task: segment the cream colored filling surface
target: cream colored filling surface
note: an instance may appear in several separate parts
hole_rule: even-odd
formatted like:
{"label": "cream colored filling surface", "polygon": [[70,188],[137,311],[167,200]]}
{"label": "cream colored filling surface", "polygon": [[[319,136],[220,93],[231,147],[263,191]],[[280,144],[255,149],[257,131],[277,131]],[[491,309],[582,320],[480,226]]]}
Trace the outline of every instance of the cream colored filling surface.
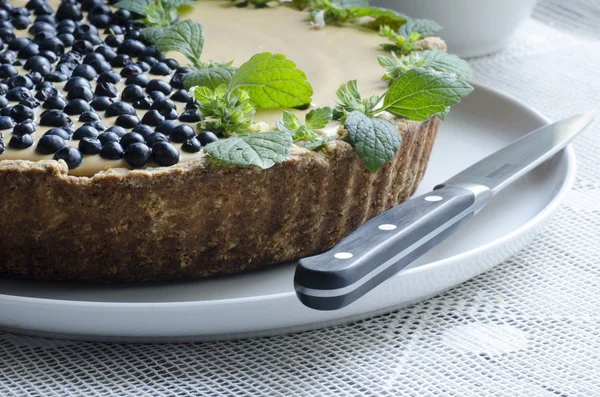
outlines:
{"label": "cream colored filling surface", "polygon": [[[341,84],[357,78],[361,92],[365,95],[383,93],[387,83],[381,80],[382,70],[377,61],[377,55],[382,54],[378,49],[383,39],[373,31],[353,26],[328,26],[320,30],[311,29],[308,23],[308,14],[285,6],[264,9],[238,8],[223,0],[199,0],[191,11],[182,15],[180,19],[191,19],[202,24],[206,35],[202,61],[232,61],[237,67],[256,53],[267,52],[284,54],[305,72],[314,92],[311,106],[334,106],[335,92]],[[106,160],[97,155],[86,155],[81,166],[68,172],[72,175],[90,176],[108,167],[130,168],[124,160]],[[52,155],[41,155],[35,151],[35,144],[28,149],[17,150],[7,147],[12,134],[2,130],[6,149],[0,156],[0,160],[28,160],[35,161],[52,159]],[[273,127],[276,120],[281,118],[282,109],[257,112],[255,121],[266,122]],[[203,152],[191,154],[181,151],[181,144],[174,144],[181,154],[180,163],[201,158]],[[100,122],[108,127],[114,125],[115,118],[104,117],[104,112],[99,112]],[[33,136],[36,142],[50,127],[38,125]],[[178,60],[182,66],[189,64],[183,55],[173,52],[166,55]],[[79,115],[71,116],[75,129],[85,123],[77,122]],[[26,30],[14,31],[20,37],[32,36]],[[162,79],[169,81],[171,76],[148,76],[152,79]],[[178,114],[183,111],[185,104],[176,102]],[[26,0],[14,0],[14,6],[24,6]],[[48,3],[57,9],[60,0],[49,0]],[[39,122],[39,113],[44,110],[41,106],[37,109],[35,122]],[[124,87],[124,78],[117,86],[120,93]],[[292,110],[302,118],[306,111]],[[68,145],[77,146],[80,141],[70,141]],[[146,111],[138,110],[140,120]],[[91,82],[92,90],[96,89],[95,82]],[[54,84],[62,89],[63,83]],[[147,167],[158,166],[150,162]],[[19,73],[27,73],[20,68]]]}

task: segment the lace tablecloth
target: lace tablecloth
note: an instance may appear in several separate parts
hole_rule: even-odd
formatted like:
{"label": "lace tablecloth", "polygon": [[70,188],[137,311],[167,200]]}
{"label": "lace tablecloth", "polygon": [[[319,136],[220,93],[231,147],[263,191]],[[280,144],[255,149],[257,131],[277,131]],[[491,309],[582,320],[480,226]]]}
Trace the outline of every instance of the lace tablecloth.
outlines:
{"label": "lace tablecloth", "polygon": [[[168,396],[372,396],[600,396],[600,163],[600,121],[596,121],[575,143],[579,168],[575,188],[552,222],[549,230],[513,259],[443,295],[400,311],[349,325],[300,334],[252,340],[194,344],[126,345],[64,341],[0,334],[0,396],[114,396],[137,395]],[[600,0],[546,0],[539,4],[532,19],[524,25],[505,52],[471,61],[479,82],[518,97],[554,120],[600,105]]]}

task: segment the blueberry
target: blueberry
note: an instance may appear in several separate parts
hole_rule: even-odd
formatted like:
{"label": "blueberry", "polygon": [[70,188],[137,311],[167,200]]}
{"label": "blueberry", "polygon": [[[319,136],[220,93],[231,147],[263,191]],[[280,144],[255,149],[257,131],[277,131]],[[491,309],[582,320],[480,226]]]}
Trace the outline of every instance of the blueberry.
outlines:
{"label": "blueberry", "polygon": [[4,65],[0,65],[0,78],[2,79],[11,77],[19,75],[17,70],[14,66],[6,64],[2,64]]}
{"label": "blueberry", "polygon": [[167,64],[168,67],[173,70],[177,70],[180,66],[177,60],[170,58],[164,60],[165,64]]}
{"label": "blueberry", "polygon": [[92,155],[99,154],[102,148],[102,142],[98,139],[88,137],[84,137],[79,143],[78,147],[81,152],[86,155]]}
{"label": "blueberry", "polygon": [[16,30],[21,30],[26,29],[31,23],[30,19],[26,16],[21,15],[12,19],[11,21]]}
{"label": "blueberry", "polygon": [[180,153],[175,147],[168,143],[163,141],[155,142],[152,148],[152,157],[157,164],[164,166],[170,166],[179,163]]}
{"label": "blueberry", "polygon": [[111,66],[116,67],[124,67],[128,65],[132,62],[129,56],[124,54],[118,54],[115,58],[110,61]]}
{"label": "blueberry", "polygon": [[89,63],[89,65],[93,67],[96,72],[100,74],[106,72],[111,71],[112,67],[109,63],[103,60],[94,60]]}
{"label": "blueberry", "polygon": [[17,57],[23,59],[28,59],[38,54],[39,54],[39,48],[37,44],[31,43],[26,46],[20,49],[17,54]]}
{"label": "blueberry", "polygon": [[113,15],[113,21],[116,23],[124,23],[128,22],[131,18],[131,14],[128,10],[122,9],[118,9]]}
{"label": "blueberry", "polygon": [[106,82],[114,84],[118,83],[121,79],[121,76],[117,73],[113,71],[108,71],[100,74],[97,80],[98,83],[101,83]]}
{"label": "blueberry", "polygon": [[42,106],[43,106],[44,109],[55,109],[62,110],[66,106],[66,102],[65,101],[62,97],[58,96],[52,96],[45,100]]}
{"label": "blueberry", "polygon": [[165,135],[164,134],[155,132],[150,135],[146,138],[146,142],[149,147],[153,147],[154,144],[160,141],[167,142],[169,142],[169,138]]}
{"label": "blueberry", "polygon": [[94,52],[102,55],[106,61],[110,62],[111,61],[117,56],[117,53],[111,48],[107,45],[103,44],[104,45],[99,45],[94,51]]}
{"label": "blueberry", "polygon": [[[123,35],[125,33],[123,28],[119,25],[115,25],[115,20],[113,14],[112,24],[105,28],[104,33],[107,34]],[[123,10],[121,11],[127,11],[125,10],[121,9]]]}
{"label": "blueberry", "polygon": [[77,66],[73,71],[73,76],[79,76],[91,81],[97,77],[97,73],[92,66],[84,64]]}
{"label": "blueberry", "polygon": [[27,120],[16,124],[13,129],[13,134],[16,135],[24,135],[31,134],[35,133],[35,125],[31,120]]}
{"label": "blueberry", "polygon": [[157,75],[168,76],[171,72],[171,70],[167,64],[163,62],[158,62],[149,70],[150,74]]}
{"label": "blueberry", "polygon": [[65,74],[60,72],[54,71],[55,72],[51,72],[44,76],[46,81],[55,82],[63,82],[68,80],[68,76]]}
{"label": "blueberry", "polygon": [[138,65],[134,64],[128,64],[127,66],[123,67],[123,68],[120,73],[121,76],[126,78],[135,75],[143,73],[143,71]]}
{"label": "blueberry", "polygon": [[103,55],[96,52],[92,52],[94,53],[90,53],[85,56],[82,62],[84,64],[90,64],[94,61],[105,61],[105,59]]}
{"label": "blueberry", "polygon": [[172,76],[172,77],[169,84],[174,88],[177,89],[183,89],[184,87],[183,80],[185,76],[185,74],[177,73]]}
{"label": "blueberry", "polygon": [[59,21],[68,20],[79,21],[83,19],[83,15],[80,9],[76,2],[62,2],[58,8],[56,12],[56,19]]}
{"label": "blueberry", "polygon": [[10,140],[8,144],[9,147],[15,149],[24,149],[28,148],[32,146],[34,142],[32,137],[29,135],[13,135]]}
{"label": "blueberry", "polygon": [[144,62],[152,67],[160,62],[154,57],[149,55],[143,55],[139,57],[138,56],[138,60]]}
{"label": "blueberry", "polygon": [[[58,55],[55,53],[47,50],[43,50],[38,54],[48,60],[50,63],[54,63],[57,62],[58,59]],[[52,72],[52,71],[45,75],[46,76]],[[63,73],[59,71],[58,73],[65,74]],[[53,73],[57,73],[56,71]]]}
{"label": "blueberry", "polygon": [[153,102],[149,97],[145,97],[141,99],[136,101],[132,104],[134,108],[139,109],[150,109],[150,108],[153,103]]}
{"label": "blueberry", "polygon": [[31,43],[31,39],[29,38],[16,38],[11,41],[10,41],[8,45],[8,49],[12,51],[17,51]]}
{"label": "blueberry", "polygon": [[43,76],[47,74],[52,71],[52,67],[50,61],[44,57],[39,55],[35,55],[27,59],[26,64],[25,62],[24,69],[27,70],[39,72]]}
{"label": "blueberry", "polygon": [[[34,10],[34,14],[36,15],[43,16],[47,16],[49,17],[44,19],[50,23],[55,23],[54,17],[50,17],[50,15],[54,13],[54,10],[49,4],[45,3],[44,4],[38,7]],[[39,16],[36,20],[36,21],[40,19]]]}
{"label": "blueberry", "polygon": [[126,128],[132,128],[140,124],[140,121],[137,115],[124,114],[117,117],[118,118],[114,121],[116,126],[120,126]]}
{"label": "blueberry", "polygon": [[115,133],[119,138],[125,135],[127,132],[124,127],[118,126],[113,126],[108,129],[105,131]]}
{"label": "blueberry", "polygon": [[137,40],[127,39],[122,44],[118,46],[117,51],[118,54],[125,54],[130,56],[135,57],[139,56],[146,47],[143,43]]}
{"label": "blueberry", "polygon": [[103,83],[98,83],[95,90],[95,95],[98,96],[102,96],[114,98],[118,97],[119,92],[115,85],[109,82],[101,82]]}
{"label": "blueberry", "polygon": [[34,35],[41,32],[49,32],[53,33],[57,31],[54,25],[50,23],[44,22],[37,22],[32,25],[28,31]]}
{"label": "blueberry", "polygon": [[32,97],[29,97],[19,101],[19,104],[21,104],[30,108],[34,109],[40,106],[40,102],[36,99]]}
{"label": "blueberry", "polygon": [[13,122],[10,116],[0,116],[0,130],[5,130],[12,129],[13,127]]}
{"label": "blueberry", "polygon": [[91,122],[100,120],[100,116],[98,114],[91,110],[81,113],[81,114],[78,120],[78,121],[83,122]]}
{"label": "blueberry", "polygon": [[144,137],[141,134],[133,132],[129,132],[131,133],[127,133],[121,137],[120,141],[121,147],[126,148],[130,145],[134,143],[144,143],[145,141]]}
{"label": "blueberry", "polygon": [[113,117],[118,116],[123,114],[127,114],[136,115],[135,109],[130,105],[124,102],[116,102],[110,105],[109,105],[105,112],[105,117]]}
{"label": "blueberry", "polygon": [[2,141],[1,139],[0,142],[0,156],[3,152],[4,154],[5,148],[5,146],[3,142]]}
{"label": "blueberry", "polygon": [[94,95],[91,90],[91,89],[85,86],[75,86],[69,90],[67,96],[67,100],[71,101],[75,99],[81,99],[86,101],[87,102],[91,101],[94,97]]}
{"label": "blueberry", "polygon": [[154,131],[152,127],[144,124],[138,124],[137,126],[132,129],[132,132],[138,133],[146,139],[149,136],[154,133]]}
{"label": "blueberry", "polygon": [[190,153],[196,153],[200,151],[202,146],[200,142],[196,137],[193,137],[188,139],[183,143],[181,147],[183,151]]}
{"label": "blueberry", "polygon": [[17,122],[21,122],[28,119],[32,119],[33,121],[34,115],[33,110],[30,108],[21,104],[16,104],[10,111],[10,115],[16,123]]}
{"label": "blueberry", "polygon": [[150,81],[146,87],[146,90],[149,94],[153,91],[159,91],[166,95],[170,94],[171,90],[171,86],[166,82],[162,80],[155,79]]}
{"label": "blueberry", "polygon": [[110,132],[104,132],[99,135],[98,138],[102,145],[105,145],[110,142],[119,142],[120,138],[118,134],[108,131]]}
{"label": "blueberry", "polygon": [[126,148],[124,154],[124,158],[127,162],[132,168],[140,168],[146,165],[149,160],[150,160],[152,153],[148,146],[143,143],[138,142],[130,145]]}
{"label": "blueberry", "polygon": [[65,146],[57,151],[54,155],[53,160],[63,160],[67,165],[69,169],[73,169],[77,168],[81,164],[83,160],[83,156],[81,152],[76,148],[69,146]]}
{"label": "blueberry", "polygon": [[138,85],[132,84],[133,85],[128,85],[123,89],[121,97],[122,100],[128,102],[134,102],[142,99],[146,96],[142,88]]}
{"label": "blueberry", "polygon": [[108,27],[111,23],[112,19],[109,15],[103,14],[99,15],[94,15],[90,17],[88,17],[90,22],[94,25],[99,28],[104,28]]}
{"label": "blueberry", "polygon": [[165,94],[159,91],[153,91],[149,93],[149,97],[153,100],[151,101],[158,101],[166,98]]}
{"label": "blueberry", "polygon": [[64,140],[70,140],[71,136],[68,132],[61,128],[50,128],[45,134],[44,132],[44,136],[49,135],[55,135],[60,137]]}
{"label": "blueberry", "polygon": [[191,138],[195,136],[195,132],[193,128],[187,125],[183,124],[179,124],[173,129],[171,131],[169,135],[171,141],[173,142],[182,143]]}
{"label": "blueberry", "polygon": [[176,121],[170,120],[165,120],[158,125],[155,130],[156,132],[160,132],[165,134],[170,135],[173,130],[181,124]]}
{"label": "blueberry", "polygon": [[[117,47],[122,44],[123,41],[119,38],[114,35],[108,35],[105,39],[106,46],[107,45],[111,47]],[[117,65],[112,65],[115,66]]]}
{"label": "blueberry", "polygon": [[62,111],[54,109],[50,109],[41,114],[40,121],[40,125],[45,126],[58,127],[62,127],[71,126],[72,122],[70,118]]}
{"label": "blueberry", "polygon": [[189,110],[185,110],[179,117],[179,120],[183,122],[199,122],[201,119],[199,115],[196,110],[191,109],[187,109]]}
{"label": "blueberry", "polygon": [[168,109],[170,110],[166,110],[160,111],[164,116],[166,120],[174,120],[178,119],[178,115],[179,116],[175,109]]}
{"label": "blueberry", "polygon": [[212,132],[208,131],[203,131],[197,137],[201,144],[204,146],[208,145],[210,143],[218,141],[219,138]]}
{"label": "blueberry", "polygon": [[32,96],[31,92],[25,87],[19,86],[11,89],[10,89],[6,95],[6,98],[10,101],[19,101]]}
{"label": "blueberry", "polygon": [[72,47],[72,51],[78,52],[82,54],[87,54],[94,51],[93,50],[94,48],[92,43],[90,41],[84,40],[77,40],[73,43]]}
{"label": "blueberry", "polygon": [[65,44],[58,38],[56,37],[51,37],[42,41],[39,46],[40,51],[50,51],[58,55],[60,55],[64,53]]}
{"label": "blueberry", "polygon": [[5,96],[0,96],[0,109],[4,108],[4,107],[8,106],[8,102],[9,103]]}
{"label": "blueberry", "polygon": [[171,95],[170,99],[174,101],[181,102],[187,102],[191,100],[192,98],[187,90],[183,89],[180,89]]}
{"label": "blueberry", "polygon": [[156,109],[164,115],[167,112],[176,108],[176,106],[174,102],[169,99],[165,98],[161,99],[155,100],[151,107],[151,109]]}
{"label": "blueberry", "polygon": [[97,97],[90,102],[90,105],[94,110],[99,111],[103,111],[107,109],[114,101],[110,98],[108,97],[99,96],[101,97]]}
{"label": "blueberry", "polygon": [[92,138],[98,138],[99,134],[98,135],[98,130],[88,125],[84,125],[75,130],[72,139],[77,140],[79,140],[85,137]]}
{"label": "blueberry", "polygon": [[152,126],[157,126],[165,120],[164,116],[161,115],[158,110],[149,110],[142,118],[142,123],[145,124]]}
{"label": "blueberry", "polygon": [[[28,77],[32,82],[32,83],[36,85],[42,83],[43,81],[43,77],[39,72],[31,71],[33,72],[29,72],[25,77]],[[54,86],[50,83],[46,83],[51,87]],[[36,87],[36,89],[40,89],[38,88]]]}
{"label": "blueberry", "polygon": [[62,42],[64,47],[72,47],[73,44],[75,40],[73,35],[70,33],[62,33],[57,36],[57,38]]}
{"label": "blueberry", "polygon": [[[74,29],[74,34],[76,38],[80,38],[85,35],[89,34],[94,35],[98,35],[98,30],[95,26],[88,24],[82,24],[78,26]],[[87,11],[86,10],[82,8],[83,11]],[[98,4],[102,4],[101,2]]]}
{"label": "blueberry", "polygon": [[136,74],[126,78],[125,84],[128,85],[137,85],[141,87],[146,87],[149,82],[149,79],[147,75],[143,74]]}
{"label": "blueberry", "polygon": [[[25,75],[16,75],[8,79],[8,84],[9,88],[19,87],[23,87],[29,90],[33,89],[34,85],[33,82],[30,77],[29,77]],[[1,65],[4,66],[8,66],[6,65]]]}
{"label": "blueberry", "polygon": [[100,157],[111,160],[117,160],[122,158],[124,154],[124,151],[121,145],[117,142],[108,142],[104,144],[100,152]]}
{"label": "blueberry", "polygon": [[66,145],[65,140],[57,135],[49,135],[45,134],[45,135],[41,137],[37,144],[36,149],[39,153],[47,155],[49,154],[53,154]]}
{"label": "blueberry", "polygon": [[5,107],[0,110],[0,116],[3,117],[5,116],[11,118],[9,117],[12,109],[12,105],[11,107],[10,105]]}
{"label": "blueberry", "polygon": [[81,77],[71,77],[67,82],[64,87],[64,90],[68,92],[75,87],[81,86],[84,87],[91,89],[91,86],[89,82],[85,78]]}
{"label": "blueberry", "polygon": [[92,122],[87,122],[82,126],[90,126],[94,128],[99,131],[104,131],[108,128],[106,126],[99,121],[90,121]]}
{"label": "blueberry", "polygon": [[90,106],[88,102],[82,99],[75,99],[69,102],[68,102],[64,109],[64,112],[70,115],[78,115],[86,111],[90,110]]}

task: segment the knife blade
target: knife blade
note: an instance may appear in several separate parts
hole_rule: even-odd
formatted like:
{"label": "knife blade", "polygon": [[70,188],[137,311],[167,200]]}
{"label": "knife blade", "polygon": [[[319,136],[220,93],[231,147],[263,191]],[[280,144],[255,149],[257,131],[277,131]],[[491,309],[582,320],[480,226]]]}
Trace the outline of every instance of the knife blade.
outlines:
{"label": "knife blade", "polygon": [[294,280],[296,295],[305,306],[319,310],[336,310],[349,305],[444,240],[480,211],[494,195],[563,149],[575,136],[586,128],[596,115],[591,112],[574,116],[540,128],[531,132],[466,169],[435,187],[433,191],[411,199],[373,218],[349,235],[329,251],[321,254],[300,259],[297,265]]}

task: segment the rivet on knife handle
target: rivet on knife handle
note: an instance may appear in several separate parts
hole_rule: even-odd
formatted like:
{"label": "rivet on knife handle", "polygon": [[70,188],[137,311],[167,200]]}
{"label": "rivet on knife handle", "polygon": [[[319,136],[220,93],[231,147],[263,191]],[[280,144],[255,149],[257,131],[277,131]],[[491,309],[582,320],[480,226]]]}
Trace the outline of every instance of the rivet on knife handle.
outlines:
{"label": "rivet on knife handle", "polygon": [[328,252],[314,256],[301,259],[297,267],[294,281],[296,292],[300,301],[309,307],[320,310],[334,310],[348,305],[403,268],[447,237],[460,225],[467,220],[481,207],[476,197],[487,196],[479,194],[481,190],[455,186],[446,186],[401,204],[381,214],[367,222]]}

